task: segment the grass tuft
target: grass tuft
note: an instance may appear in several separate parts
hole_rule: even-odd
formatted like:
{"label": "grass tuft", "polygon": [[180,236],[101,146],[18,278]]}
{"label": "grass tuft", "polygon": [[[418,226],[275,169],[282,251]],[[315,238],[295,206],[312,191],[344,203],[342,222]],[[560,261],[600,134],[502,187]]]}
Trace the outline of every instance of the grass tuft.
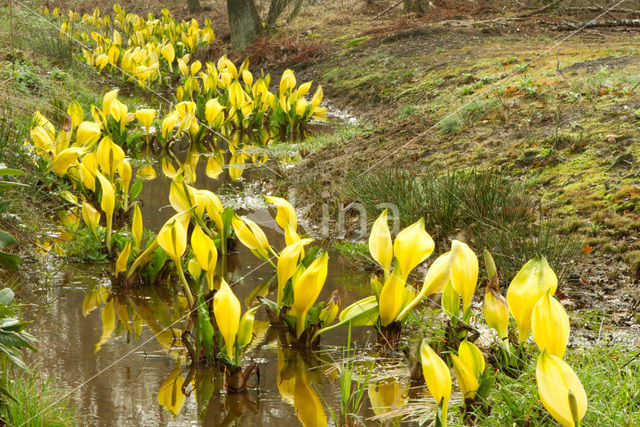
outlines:
{"label": "grass tuft", "polygon": [[457,172],[435,177],[420,175],[400,170],[387,169],[348,180],[346,190],[348,196],[360,202],[374,219],[381,212],[380,203],[390,203],[398,209],[400,224],[404,227],[424,217],[426,229],[432,236],[441,252],[450,246],[449,241],[454,238],[473,243],[478,251],[486,248],[493,254],[500,271],[508,278],[513,276],[524,263],[538,254],[545,255],[559,277],[564,277],[571,266],[570,259],[577,254],[577,245],[569,235],[558,235],[553,223],[534,213],[540,209],[534,200],[527,196],[522,188],[492,172]]}

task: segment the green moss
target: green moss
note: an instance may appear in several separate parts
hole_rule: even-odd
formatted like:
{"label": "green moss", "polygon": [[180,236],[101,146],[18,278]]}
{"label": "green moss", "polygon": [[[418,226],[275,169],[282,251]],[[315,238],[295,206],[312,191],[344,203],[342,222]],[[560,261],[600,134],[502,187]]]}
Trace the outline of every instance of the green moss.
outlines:
{"label": "green moss", "polygon": [[372,37],[369,36],[365,36],[361,37],[355,38],[344,44],[343,43],[343,47],[347,49],[352,48],[361,44],[367,41]]}

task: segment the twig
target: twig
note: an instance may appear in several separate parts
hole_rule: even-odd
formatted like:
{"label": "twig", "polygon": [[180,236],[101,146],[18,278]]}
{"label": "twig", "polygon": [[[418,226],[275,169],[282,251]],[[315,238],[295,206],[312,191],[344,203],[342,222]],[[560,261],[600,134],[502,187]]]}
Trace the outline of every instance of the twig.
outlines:
{"label": "twig", "polygon": [[401,0],[384,10],[373,18],[370,20],[376,20],[382,16],[405,1],[406,0]]}

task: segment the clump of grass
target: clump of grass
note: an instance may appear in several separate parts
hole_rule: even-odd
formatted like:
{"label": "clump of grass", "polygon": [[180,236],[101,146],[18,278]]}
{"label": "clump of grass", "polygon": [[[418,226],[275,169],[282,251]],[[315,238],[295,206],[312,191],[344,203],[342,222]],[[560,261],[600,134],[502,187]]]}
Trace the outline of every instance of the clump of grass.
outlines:
{"label": "clump of grass", "polygon": [[347,195],[363,204],[372,219],[381,212],[380,203],[390,203],[397,208],[401,226],[406,226],[421,218],[425,218],[425,226],[441,250],[448,248],[450,239],[460,238],[474,244],[477,250],[487,249],[493,254],[500,270],[508,277],[512,277],[525,262],[538,254],[545,256],[559,276],[563,277],[571,266],[570,260],[577,252],[577,244],[565,235],[557,235],[554,225],[535,213],[539,208],[534,200],[526,196],[522,188],[492,172],[457,172],[435,177],[418,175],[403,170],[385,169],[349,180],[346,189]]}
{"label": "clump of grass", "polygon": [[373,370],[373,366],[369,366],[367,372],[359,370],[355,362],[355,358],[357,351],[356,347],[351,348],[351,329],[349,328],[348,332],[346,353],[345,361],[338,365],[340,396],[340,408],[339,413],[329,405],[327,405],[335,425],[342,425],[346,426],[364,424],[360,414],[365,401],[365,395]]}
{"label": "clump of grass", "polygon": [[30,427],[41,426],[51,427],[76,425],[78,421],[74,413],[74,406],[69,404],[69,399],[65,397],[63,391],[57,388],[52,380],[45,380],[42,384],[33,373],[27,373],[14,368],[5,360],[2,366],[2,377],[0,381],[5,388],[15,400],[7,399],[0,404],[0,421],[6,425],[13,426],[26,426]]}
{"label": "clump of grass", "polygon": [[[587,413],[582,423],[586,425],[633,425],[640,417],[640,377],[636,374],[640,366],[640,358],[637,350],[614,345],[597,345],[592,348],[574,350],[569,353],[567,362],[574,368],[584,387],[589,400]],[[532,356],[521,376],[514,380],[501,373],[497,376],[496,384],[489,398],[492,411],[485,419],[481,420],[483,425],[507,425],[529,423],[529,425],[541,425],[554,422],[540,404],[536,387],[535,373],[536,359]]]}
{"label": "clump of grass", "polygon": [[416,105],[410,104],[406,104],[400,109],[398,114],[400,118],[404,118],[409,117],[414,115],[418,112],[418,108]]}
{"label": "clump of grass", "polygon": [[497,98],[491,98],[489,99],[472,101],[464,105],[452,114],[445,117],[439,124],[439,129],[441,134],[452,134],[456,132],[469,124],[479,120],[499,106],[500,102]]}

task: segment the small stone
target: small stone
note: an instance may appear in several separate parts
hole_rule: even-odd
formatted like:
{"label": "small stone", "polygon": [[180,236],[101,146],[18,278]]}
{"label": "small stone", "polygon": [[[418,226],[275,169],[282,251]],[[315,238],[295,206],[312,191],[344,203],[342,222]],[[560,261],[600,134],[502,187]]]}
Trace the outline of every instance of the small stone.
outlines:
{"label": "small stone", "polygon": [[611,143],[615,143],[616,141],[616,136],[612,134],[608,135],[607,136],[607,142]]}

